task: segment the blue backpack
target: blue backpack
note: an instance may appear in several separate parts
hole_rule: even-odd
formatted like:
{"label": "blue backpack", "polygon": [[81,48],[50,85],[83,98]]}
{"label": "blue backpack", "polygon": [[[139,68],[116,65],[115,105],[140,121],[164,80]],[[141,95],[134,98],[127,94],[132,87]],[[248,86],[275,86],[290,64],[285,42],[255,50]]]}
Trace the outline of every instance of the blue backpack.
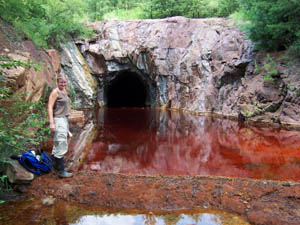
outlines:
{"label": "blue backpack", "polygon": [[37,152],[30,150],[28,150],[28,151],[19,156],[18,160],[21,165],[27,170],[32,173],[39,175],[41,175],[41,173],[46,173],[50,171],[51,171],[52,166],[52,162],[48,155],[42,150]]}

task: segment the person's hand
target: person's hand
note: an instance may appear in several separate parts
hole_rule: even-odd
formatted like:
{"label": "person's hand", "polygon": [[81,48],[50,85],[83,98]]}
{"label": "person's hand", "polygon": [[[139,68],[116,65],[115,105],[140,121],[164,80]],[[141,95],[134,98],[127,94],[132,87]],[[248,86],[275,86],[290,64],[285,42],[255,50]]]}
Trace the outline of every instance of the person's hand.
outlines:
{"label": "person's hand", "polygon": [[53,123],[50,123],[50,129],[53,133],[55,131],[55,127]]}

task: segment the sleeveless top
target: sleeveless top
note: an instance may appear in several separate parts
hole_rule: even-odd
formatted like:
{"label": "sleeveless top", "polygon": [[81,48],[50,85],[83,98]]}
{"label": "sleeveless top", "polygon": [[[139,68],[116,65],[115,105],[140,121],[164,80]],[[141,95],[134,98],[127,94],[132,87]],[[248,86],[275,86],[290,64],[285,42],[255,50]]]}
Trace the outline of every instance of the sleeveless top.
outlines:
{"label": "sleeveless top", "polygon": [[70,112],[69,111],[69,100],[67,94],[63,92],[58,91],[58,96],[54,104],[53,111],[53,112],[54,117],[62,117],[69,116]]}

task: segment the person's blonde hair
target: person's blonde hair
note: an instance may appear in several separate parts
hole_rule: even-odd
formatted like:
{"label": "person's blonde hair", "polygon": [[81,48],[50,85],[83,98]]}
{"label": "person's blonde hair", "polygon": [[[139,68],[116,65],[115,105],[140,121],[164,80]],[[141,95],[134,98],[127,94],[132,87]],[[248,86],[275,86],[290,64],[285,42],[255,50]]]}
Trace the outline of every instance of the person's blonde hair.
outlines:
{"label": "person's blonde hair", "polygon": [[65,78],[67,80],[66,76],[61,74],[59,74],[58,76],[57,74],[56,83],[57,87],[58,85],[59,80]]}

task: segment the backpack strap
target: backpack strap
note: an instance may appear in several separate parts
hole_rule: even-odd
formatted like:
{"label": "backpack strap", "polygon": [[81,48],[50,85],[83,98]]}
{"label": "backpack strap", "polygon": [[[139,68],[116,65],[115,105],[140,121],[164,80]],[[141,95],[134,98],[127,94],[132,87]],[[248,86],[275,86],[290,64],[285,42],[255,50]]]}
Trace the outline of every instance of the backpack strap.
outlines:
{"label": "backpack strap", "polygon": [[52,161],[48,155],[42,150],[41,153],[41,159],[40,164],[41,164],[40,168],[42,171],[43,172],[47,172],[51,171],[52,167]]}

